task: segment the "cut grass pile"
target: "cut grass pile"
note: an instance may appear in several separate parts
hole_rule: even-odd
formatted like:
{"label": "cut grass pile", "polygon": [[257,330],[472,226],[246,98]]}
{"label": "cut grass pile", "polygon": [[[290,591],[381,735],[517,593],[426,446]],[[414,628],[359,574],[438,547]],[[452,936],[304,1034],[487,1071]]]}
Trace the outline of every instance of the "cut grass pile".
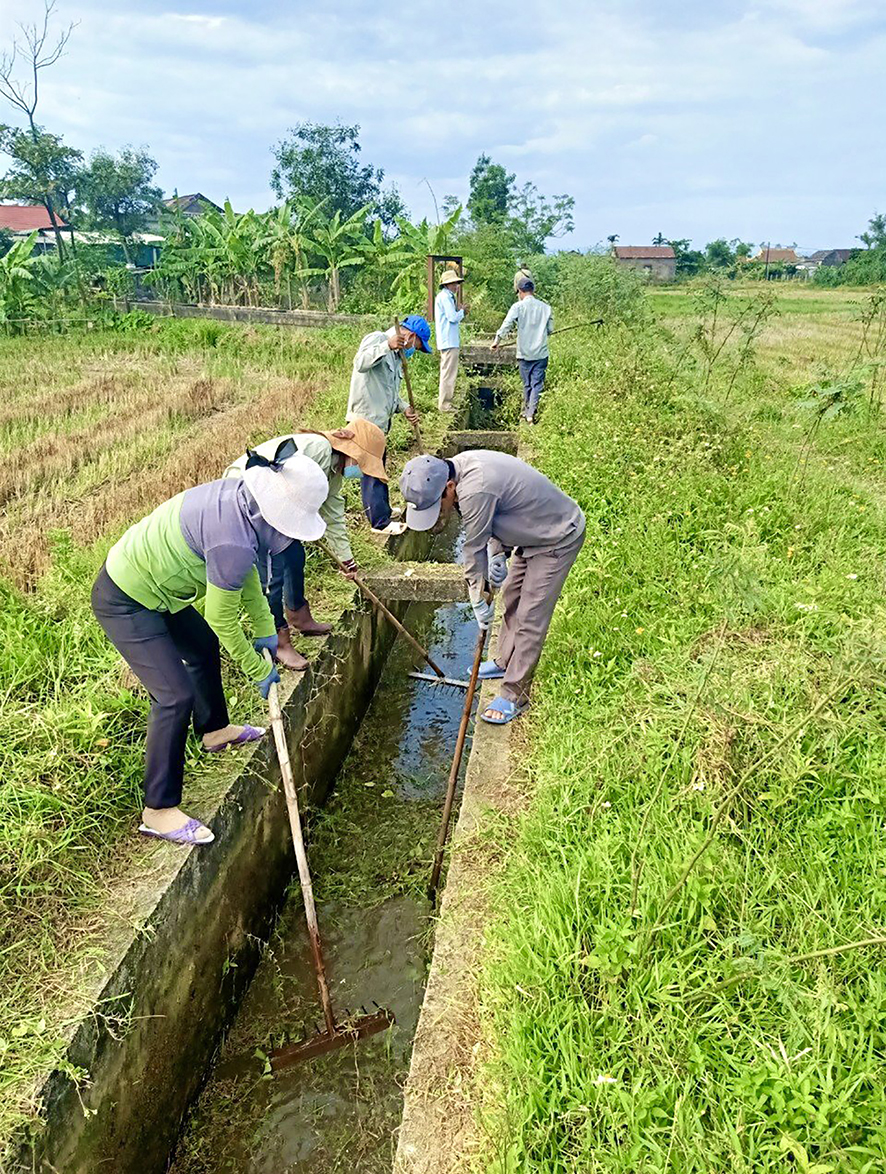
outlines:
{"label": "cut grass pile", "polygon": [[[143,333],[99,332],[0,341],[0,448],[6,448],[0,485],[4,508],[0,537],[0,724],[0,1138],[29,1112],[29,1080],[60,1058],[64,1017],[77,1012],[78,985],[100,970],[101,901],[123,877],[150,868],[146,847],[131,836],[141,803],[140,785],[147,704],[91,616],[88,591],[108,548],[126,526],[181,489],[216,477],[248,445],[298,426],[330,428],[343,424],[351,361],[360,330],[299,331],[176,321],[159,323]],[[235,765],[208,759],[192,746],[186,773],[186,805],[198,813],[219,794]],[[353,596],[353,588],[314,550],[308,564],[309,593],[318,611],[333,618]],[[233,669],[228,677],[234,720],[259,720],[264,709],[258,693]],[[365,567],[384,559],[359,520],[359,486],[348,485],[355,553]],[[434,403],[436,367],[417,358],[412,368],[419,407]],[[401,419],[392,431],[393,471],[401,464],[411,436]],[[439,444],[446,422],[433,412],[423,425],[428,444]]]}
{"label": "cut grass pile", "polygon": [[886,1160],[886,952],[886,892],[883,592],[886,554],[881,418],[859,413],[838,417],[809,436],[809,416],[784,373],[766,369],[741,381],[726,411],[696,398],[691,374],[672,380],[664,341],[651,331],[580,344],[564,336],[546,395],[544,424],[531,434],[539,465],[586,509],[589,537],[555,615],[528,724],[530,792],[523,816],[489,826],[488,837],[508,857],[486,946],[481,988],[486,1056],[477,1091],[487,1146],[477,1168],[505,1172],[677,1172],[881,1170]]}

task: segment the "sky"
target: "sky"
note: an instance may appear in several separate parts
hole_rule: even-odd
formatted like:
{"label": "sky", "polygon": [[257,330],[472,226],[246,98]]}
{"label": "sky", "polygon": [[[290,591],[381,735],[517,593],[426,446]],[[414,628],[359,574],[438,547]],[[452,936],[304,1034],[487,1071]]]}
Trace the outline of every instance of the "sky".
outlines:
{"label": "sky", "polygon": [[[157,180],[169,193],[201,192],[220,203],[228,196],[237,210],[270,206],[271,147],[298,121],[360,123],[364,160],[384,169],[414,216],[436,219],[433,195],[467,197],[469,171],[481,152],[546,193],[575,196],[575,232],[563,243],[584,250],[617,233],[622,244],[648,244],[655,234],[691,239],[697,247],[717,237],[796,245],[802,250],[852,246],[875,210],[886,210],[886,5],[880,0],[647,0],[448,4],[443,0],[390,5],[344,0],[333,6],[256,0],[58,0],[58,23],[78,22],[62,60],[44,75],[38,120],[87,154],[97,147],[147,146],[159,164]],[[9,46],[18,21],[42,15],[42,0],[0,0],[0,46]]]}

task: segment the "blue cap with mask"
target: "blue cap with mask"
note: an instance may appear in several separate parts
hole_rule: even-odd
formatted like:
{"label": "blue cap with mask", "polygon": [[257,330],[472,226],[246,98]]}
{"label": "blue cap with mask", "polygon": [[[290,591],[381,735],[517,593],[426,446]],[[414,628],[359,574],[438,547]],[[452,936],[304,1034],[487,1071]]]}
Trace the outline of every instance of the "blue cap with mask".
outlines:
{"label": "blue cap with mask", "polygon": [[424,317],[417,315],[408,315],[401,323],[402,327],[414,333],[418,339],[421,345],[421,349],[426,353],[432,353],[432,349],[429,344],[431,329],[427,321]]}

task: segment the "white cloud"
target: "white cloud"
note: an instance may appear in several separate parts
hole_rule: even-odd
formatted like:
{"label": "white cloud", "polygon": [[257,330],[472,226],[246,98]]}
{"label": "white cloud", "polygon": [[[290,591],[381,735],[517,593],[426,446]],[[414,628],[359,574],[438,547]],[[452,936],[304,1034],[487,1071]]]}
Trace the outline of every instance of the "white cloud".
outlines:
{"label": "white cloud", "polygon": [[[420,177],[427,176],[438,194],[466,194],[467,174],[483,150],[545,191],[569,191],[577,197],[578,245],[615,230],[642,240],[657,230],[695,237],[746,234],[756,215],[762,234],[789,239],[810,236],[824,244],[861,230],[886,181],[880,117],[870,101],[886,67],[886,30],[873,5],[856,0],[735,0],[722,8],[695,0],[603,0],[551,3],[528,0],[517,10],[502,0],[476,6],[443,32],[435,4],[419,0],[411,24],[354,0],[345,0],[334,10],[219,0],[205,11],[162,12],[148,0],[122,0],[112,11],[92,0],[62,0],[80,20],[66,56],[46,79],[39,116],[80,148],[148,143],[160,163],[159,179],[169,190],[203,190],[219,200],[229,193],[237,207],[269,202],[270,148],[296,120],[360,122],[365,158],[398,177],[416,214],[433,213],[433,202]],[[0,44],[15,18],[29,15],[34,0],[2,0]]]}

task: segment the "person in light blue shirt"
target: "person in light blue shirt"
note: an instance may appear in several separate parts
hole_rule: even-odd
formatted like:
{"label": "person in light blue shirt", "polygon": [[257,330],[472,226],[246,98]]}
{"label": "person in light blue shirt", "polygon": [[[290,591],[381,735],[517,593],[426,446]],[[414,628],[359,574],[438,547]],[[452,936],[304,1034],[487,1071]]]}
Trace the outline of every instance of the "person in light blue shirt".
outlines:
{"label": "person in light blue shirt", "polygon": [[551,306],[535,296],[534,283],[529,277],[517,277],[518,300],[510,308],[492,343],[492,349],[497,349],[501,339],[517,326],[517,355],[524,391],[522,418],[530,424],[534,423],[540,397],[544,389],[545,376],[549,358],[548,337],[553,331],[553,316]]}
{"label": "person in light blue shirt", "polygon": [[456,289],[465,279],[453,270],[447,269],[441,276],[441,287],[435,299],[435,320],[436,344],[440,354],[440,373],[438,407],[441,412],[452,412],[458,367],[460,342],[460,325],[467,312],[467,307],[458,308],[455,293]]}

